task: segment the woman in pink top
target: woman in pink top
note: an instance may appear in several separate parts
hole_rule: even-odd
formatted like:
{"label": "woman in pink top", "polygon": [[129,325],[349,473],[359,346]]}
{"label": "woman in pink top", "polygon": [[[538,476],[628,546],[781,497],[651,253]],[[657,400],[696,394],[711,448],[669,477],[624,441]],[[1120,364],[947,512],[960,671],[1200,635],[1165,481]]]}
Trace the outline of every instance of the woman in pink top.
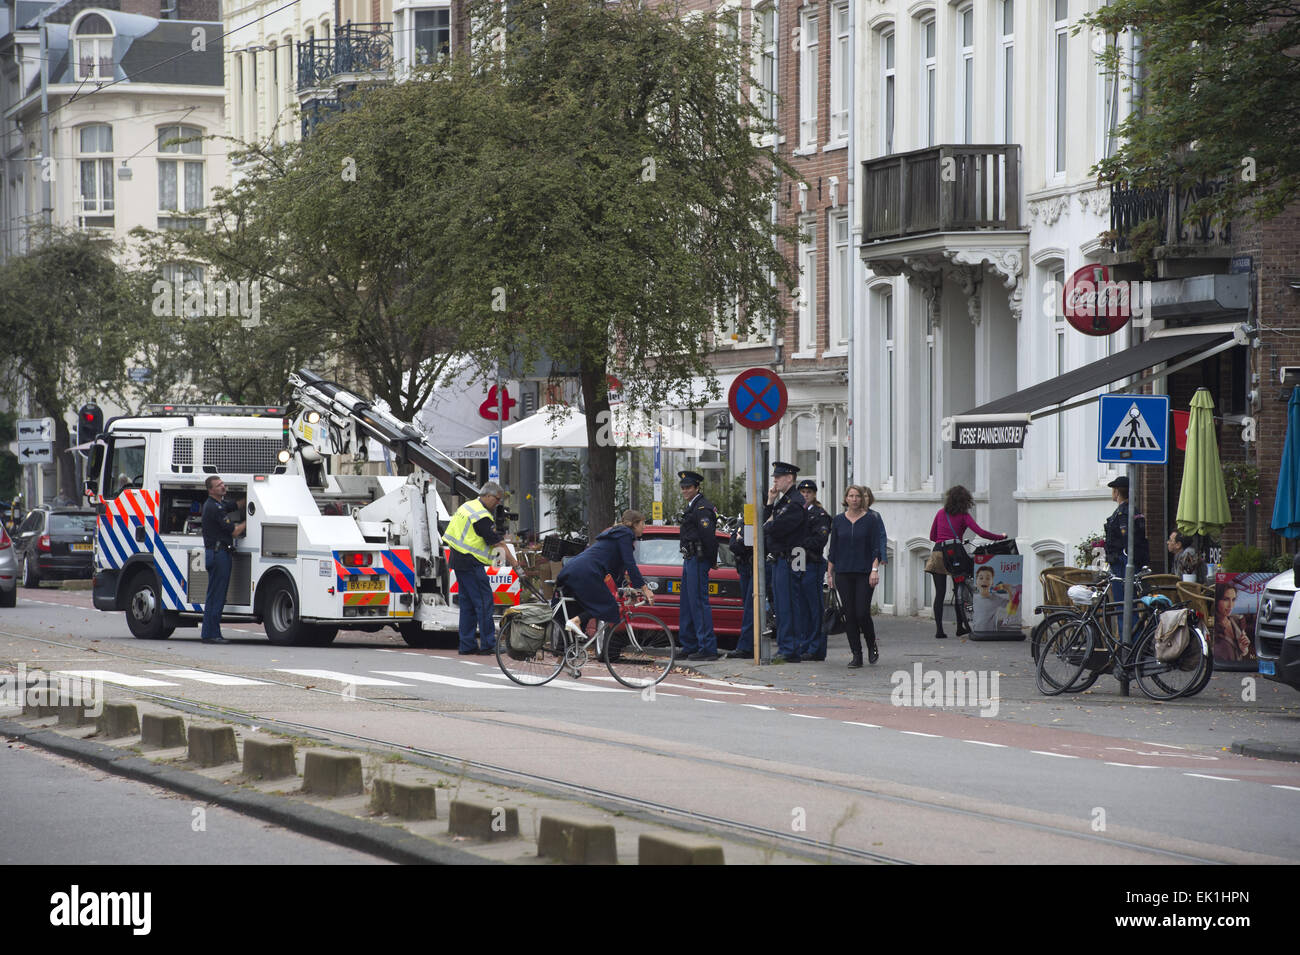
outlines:
{"label": "woman in pink top", "polygon": [[[936,545],[943,541],[964,538],[965,531],[970,530],[983,538],[995,540],[1005,539],[1006,535],[983,530],[969,514],[974,499],[964,486],[958,485],[947,490],[943,508],[938,511],[932,523],[930,538]],[[933,611],[936,625],[936,638],[943,639],[948,638],[942,627],[943,606],[947,589],[947,574],[932,573],[935,596]],[[957,618],[957,635],[962,636],[970,633],[969,623],[965,617],[965,609],[961,601],[955,600],[954,605]]]}

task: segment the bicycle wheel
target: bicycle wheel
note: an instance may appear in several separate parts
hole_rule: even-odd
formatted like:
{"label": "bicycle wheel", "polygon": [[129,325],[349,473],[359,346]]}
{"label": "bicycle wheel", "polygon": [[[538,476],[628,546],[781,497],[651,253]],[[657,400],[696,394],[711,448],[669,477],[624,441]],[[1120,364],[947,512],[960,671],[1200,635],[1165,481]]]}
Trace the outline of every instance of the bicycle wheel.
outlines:
{"label": "bicycle wheel", "polygon": [[1082,618],[1080,612],[1068,610],[1060,610],[1048,614],[1036,625],[1031,634],[1030,641],[1031,659],[1036,663],[1042,648],[1056,631],[1069,624],[1077,622]]}
{"label": "bicycle wheel", "polygon": [[969,577],[965,580],[954,584],[954,611],[959,604],[963,611],[967,627],[971,627],[973,619],[973,596],[974,592]]}
{"label": "bicycle wheel", "polygon": [[1057,695],[1071,688],[1083,672],[1091,656],[1097,636],[1090,621],[1079,620],[1073,624],[1062,627],[1052,634],[1040,649],[1036,670],[1036,680],[1039,690],[1045,695]]}
{"label": "bicycle wheel", "polygon": [[547,625],[545,641],[536,650],[523,650],[512,648],[512,632],[517,622],[513,617],[507,617],[497,635],[496,646],[496,659],[501,669],[513,682],[525,686],[540,686],[552,680],[562,671],[565,659],[566,633],[553,620]]}
{"label": "bicycle wheel", "polygon": [[602,656],[612,676],[620,683],[630,688],[639,689],[659,683],[666,677],[676,658],[677,648],[672,632],[654,615],[642,613],[629,613],[605,639]]}
{"label": "bicycle wheel", "polygon": [[1204,658],[1204,664],[1200,680],[1182,695],[1186,697],[1194,696],[1203,690],[1212,677],[1214,668],[1214,660],[1212,650],[1212,644],[1204,630],[1198,626],[1194,626],[1192,630],[1192,638],[1197,644]]}
{"label": "bicycle wheel", "polygon": [[1134,650],[1131,666],[1139,688],[1143,694],[1152,699],[1166,701],[1191,693],[1201,682],[1202,675],[1206,667],[1206,659],[1200,640],[1194,636],[1176,660],[1162,661],[1157,658],[1155,652],[1156,629],[1152,627],[1140,640]]}

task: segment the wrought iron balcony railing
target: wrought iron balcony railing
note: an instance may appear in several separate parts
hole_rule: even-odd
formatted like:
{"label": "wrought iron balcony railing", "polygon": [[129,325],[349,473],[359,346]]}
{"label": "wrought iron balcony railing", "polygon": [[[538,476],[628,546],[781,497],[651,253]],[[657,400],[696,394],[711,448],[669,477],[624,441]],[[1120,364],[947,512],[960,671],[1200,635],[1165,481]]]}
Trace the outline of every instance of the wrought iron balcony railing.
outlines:
{"label": "wrought iron balcony railing", "polygon": [[864,242],[949,231],[1010,230],[1019,229],[1019,177],[1020,146],[1013,144],[999,145],[944,145],[903,153],[893,154],[863,162],[864,204],[863,235]]}
{"label": "wrought iron balcony railing", "polygon": [[1211,216],[1193,214],[1191,208],[1197,201],[1223,190],[1225,181],[1203,178],[1201,182],[1190,186],[1134,188],[1124,184],[1112,184],[1110,206],[1112,250],[1117,253],[1133,251],[1132,236],[1144,222],[1154,222],[1153,226],[1147,228],[1146,245],[1153,240],[1155,246],[1228,246],[1232,243],[1231,223]]}
{"label": "wrought iron balcony railing", "polygon": [[340,27],[333,38],[315,39],[298,43],[298,90],[303,90],[329,86],[336,76],[354,74],[382,74],[392,70],[393,58],[392,23],[349,24]]}

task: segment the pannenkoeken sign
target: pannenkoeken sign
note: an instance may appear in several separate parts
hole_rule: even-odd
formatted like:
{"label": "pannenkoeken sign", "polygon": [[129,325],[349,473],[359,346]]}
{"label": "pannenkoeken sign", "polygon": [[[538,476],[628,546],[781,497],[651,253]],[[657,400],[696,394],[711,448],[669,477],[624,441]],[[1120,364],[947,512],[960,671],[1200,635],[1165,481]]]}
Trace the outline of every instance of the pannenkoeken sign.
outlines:
{"label": "pannenkoeken sign", "polygon": [[952,449],[1016,449],[1023,448],[1027,426],[1026,422],[1022,418],[1003,421],[954,422],[952,444]]}

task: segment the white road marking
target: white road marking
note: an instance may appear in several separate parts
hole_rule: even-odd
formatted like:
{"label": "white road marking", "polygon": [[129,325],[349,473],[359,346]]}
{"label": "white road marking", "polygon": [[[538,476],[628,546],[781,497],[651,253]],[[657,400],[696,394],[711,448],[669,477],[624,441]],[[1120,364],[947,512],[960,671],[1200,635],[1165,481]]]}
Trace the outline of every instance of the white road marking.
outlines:
{"label": "white road marking", "polygon": [[1221,781],[1240,781],[1234,778],[1187,772],[1182,775],[1193,777]]}
{"label": "white road marking", "polygon": [[992,742],[973,740],[962,740],[965,742],[977,745],[1000,748],[1009,748],[1004,744],[1000,744]]}
{"label": "white road marking", "polygon": [[859,726],[867,728],[883,728],[879,725],[852,721],[843,721],[848,725],[852,725]]}
{"label": "white road marking", "polygon": [[1152,765],[1134,764],[1130,764],[1115,762],[1110,762],[1108,761],[1103,764],[1114,766],[1128,768],[1138,768],[1147,769],[1160,768]]}
{"label": "white road marking", "polygon": [[716,704],[725,704],[727,701],[716,700],[711,698],[703,697],[693,698],[699,702],[704,702]]}
{"label": "white road marking", "polygon": [[[586,692],[607,692],[618,693],[626,691],[613,688],[588,685],[583,685],[569,679],[561,682],[565,675],[561,674],[561,676],[544,685],[551,687]],[[506,673],[485,673],[484,675],[505,680],[510,680]],[[666,696],[672,694],[661,694]]]}
{"label": "white road marking", "polygon": [[899,731],[905,735],[913,735],[922,737],[937,738],[942,738],[937,734],[932,734],[916,731]]}
{"label": "white road marking", "polygon": [[754,684],[748,684],[704,678],[692,678],[692,681],[716,686],[720,686],[738,689],[749,690],[772,693],[786,693],[790,691]]}
{"label": "white road marking", "polygon": [[1050,756],[1060,758],[1067,758],[1074,759],[1079,757],[1074,755],[1064,754],[1046,751],[1031,751],[1031,753],[1039,755]]}
{"label": "white road marking", "polygon": [[746,707],[747,707],[770,711],[775,709],[774,707],[765,705],[757,704],[739,704]]}
{"label": "white road marking", "polygon": [[416,671],[370,671],[378,674],[423,682],[441,684],[466,688],[480,688],[497,689],[506,687],[496,684]]}
{"label": "white road marking", "polygon": [[297,669],[277,668],[276,672],[281,672],[306,677],[338,682],[345,685],[364,686],[408,686],[412,685],[392,681],[328,670],[308,669]]}
{"label": "white road marking", "polygon": [[1278,784],[1271,784],[1273,788],[1277,788],[1287,790],[1296,791],[1300,792],[1300,787]]}
{"label": "white road marking", "polygon": [[147,678],[127,675],[107,670],[56,670],[55,674],[64,674],[90,680],[99,680],[108,683],[130,687],[175,687],[179,684]]}
{"label": "white road marking", "polygon": [[742,696],[747,695],[742,692],[719,690],[701,686],[696,686],[688,684],[680,684],[663,682],[659,685],[682,689],[688,689],[697,691],[722,695]]}
{"label": "white road marking", "polygon": [[825,717],[803,714],[795,713],[787,714],[794,717],[809,719],[820,720],[825,719]]}
{"label": "white road marking", "polygon": [[222,686],[268,686],[273,685],[266,682],[235,676],[192,669],[151,669],[146,672],[180,679],[188,679],[207,684]]}

